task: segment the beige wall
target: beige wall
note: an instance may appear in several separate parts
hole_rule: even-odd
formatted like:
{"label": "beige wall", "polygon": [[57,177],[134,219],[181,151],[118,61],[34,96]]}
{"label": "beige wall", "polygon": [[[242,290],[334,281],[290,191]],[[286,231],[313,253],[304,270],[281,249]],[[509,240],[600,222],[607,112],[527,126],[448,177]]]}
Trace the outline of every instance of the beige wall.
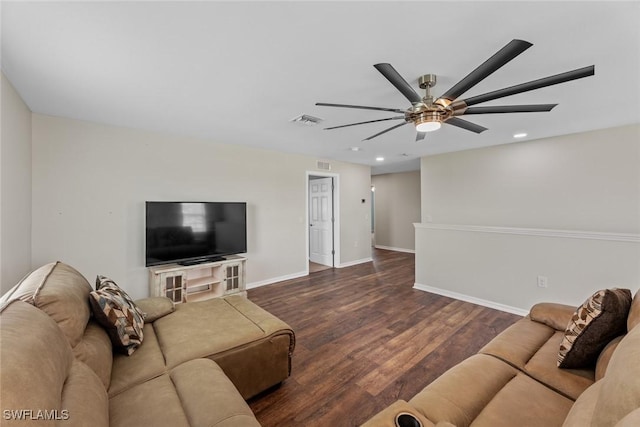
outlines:
{"label": "beige wall", "polygon": [[634,233],[640,232],[640,126],[634,125],[521,143],[517,143],[426,157],[422,161],[422,223],[428,215],[434,223],[467,224]]}
{"label": "beige wall", "polygon": [[[315,170],[316,158],[217,143],[197,139],[115,127],[33,114],[33,263],[37,265],[58,259],[73,265],[89,278],[99,274],[110,276],[135,297],[147,296],[147,271],[144,265],[144,201],[149,200],[242,201],[248,202],[248,256],[247,281],[252,285],[303,274],[306,270],[306,172]],[[339,174],[341,219],[341,265],[371,259],[370,246],[361,244],[369,239],[368,215],[369,203],[361,204],[362,197],[368,199],[370,184],[370,167],[332,161],[332,173]]]}
{"label": "beige wall", "polygon": [[413,224],[420,221],[421,215],[420,171],[396,173],[377,175],[372,177],[372,183],[375,187],[374,223],[376,247],[398,250],[411,251],[415,250],[415,234]]}
{"label": "beige wall", "polygon": [[4,75],[1,73],[0,164],[0,273],[0,294],[4,293],[20,280],[31,269],[31,112]]}
{"label": "beige wall", "polygon": [[[620,127],[540,140],[426,157],[422,159],[422,224],[416,225],[416,284],[526,310],[535,302],[549,300],[577,305],[597,289],[615,286],[638,290],[640,284],[640,125]],[[548,276],[548,288],[537,287],[537,275]]]}

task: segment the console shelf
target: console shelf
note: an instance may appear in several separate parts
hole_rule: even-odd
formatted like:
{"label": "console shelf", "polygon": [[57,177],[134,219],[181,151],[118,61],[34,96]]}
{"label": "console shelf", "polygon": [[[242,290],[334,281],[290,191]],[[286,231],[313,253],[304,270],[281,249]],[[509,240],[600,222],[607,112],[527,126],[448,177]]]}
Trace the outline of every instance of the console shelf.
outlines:
{"label": "console shelf", "polygon": [[224,260],[185,266],[177,264],[171,264],[149,267],[149,276],[150,296],[166,296],[176,303],[191,302],[233,294],[240,294],[246,297],[246,289],[245,272],[246,258],[237,255],[227,256]]}

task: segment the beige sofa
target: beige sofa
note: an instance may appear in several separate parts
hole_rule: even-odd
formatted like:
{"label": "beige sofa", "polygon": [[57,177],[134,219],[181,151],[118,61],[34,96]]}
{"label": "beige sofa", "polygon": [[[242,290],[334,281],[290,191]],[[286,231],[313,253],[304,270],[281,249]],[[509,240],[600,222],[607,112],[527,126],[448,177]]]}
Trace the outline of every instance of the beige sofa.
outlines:
{"label": "beige sofa", "polygon": [[424,426],[510,426],[623,427],[640,426],[640,317],[640,291],[633,299],[627,322],[627,334],[611,341],[600,354],[595,369],[558,369],[556,362],[564,331],[576,308],[559,304],[543,303],[534,306],[528,315],[504,331],[473,356],[452,368],[426,387],[409,401],[397,401],[365,423],[366,427],[397,426],[405,427]]}
{"label": "beige sofa", "polygon": [[208,426],[260,426],[244,400],[281,382],[290,375],[291,357],[294,347],[294,333],[288,325],[241,296],[232,296],[174,306],[167,298],[151,298],[137,301],[146,314],[143,344],[130,356],[114,353],[107,332],[93,319],[88,298],[91,287],[85,278],[70,266],[59,262],[44,266],[30,274],[0,299],[0,397],[3,425],[130,426]]}

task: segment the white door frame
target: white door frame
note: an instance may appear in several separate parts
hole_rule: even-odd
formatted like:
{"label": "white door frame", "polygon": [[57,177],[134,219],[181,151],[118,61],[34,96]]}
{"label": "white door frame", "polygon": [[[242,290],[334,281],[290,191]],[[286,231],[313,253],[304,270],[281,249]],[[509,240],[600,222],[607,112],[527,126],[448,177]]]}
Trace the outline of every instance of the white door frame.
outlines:
{"label": "white door frame", "polygon": [[333,192],[333,212],[334,216],[333,233],[332,237],[334,250],[334,267],[340,267],[340,228],[339,179],[339,174],[316,171],[306,171],[305,182],[305,217],[306,229],[305,233],[306,273],[309,274],[309,238],[310,227],[309,212],[310,197],[309,190],[310,176],[329,177],[333,178],[334,189]]}
{"label": "white door frame", "polygon": [[310,176],[309,187],[309,191],[310,203],[309,207],[310,223],[309,233],[310,251],[309,261],[312,263],[318,263],[327,266],[334,267],[334,259],[335,251],[333,237],[335,218],[333,206],[334,192],[334,177],[328,177]]}

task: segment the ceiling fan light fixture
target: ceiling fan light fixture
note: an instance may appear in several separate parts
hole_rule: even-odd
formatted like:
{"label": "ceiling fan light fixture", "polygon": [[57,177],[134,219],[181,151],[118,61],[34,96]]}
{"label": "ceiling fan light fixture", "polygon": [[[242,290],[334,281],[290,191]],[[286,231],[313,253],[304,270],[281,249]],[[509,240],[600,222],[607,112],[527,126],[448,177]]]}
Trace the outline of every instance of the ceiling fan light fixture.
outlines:
{"label": "ceiling fan light fixture", "polygon": [[431,132],[440,129],[441,125],[442,124],[438,121],[424,121],[416,124],[416,130],[419,132]]}
{"label": "ceiling fan light fixture", "polygon": [[437,130],[441,127],[441,118],[436,111],[425,111],[412,118],[415,124],[417,132],[431,132]]}

